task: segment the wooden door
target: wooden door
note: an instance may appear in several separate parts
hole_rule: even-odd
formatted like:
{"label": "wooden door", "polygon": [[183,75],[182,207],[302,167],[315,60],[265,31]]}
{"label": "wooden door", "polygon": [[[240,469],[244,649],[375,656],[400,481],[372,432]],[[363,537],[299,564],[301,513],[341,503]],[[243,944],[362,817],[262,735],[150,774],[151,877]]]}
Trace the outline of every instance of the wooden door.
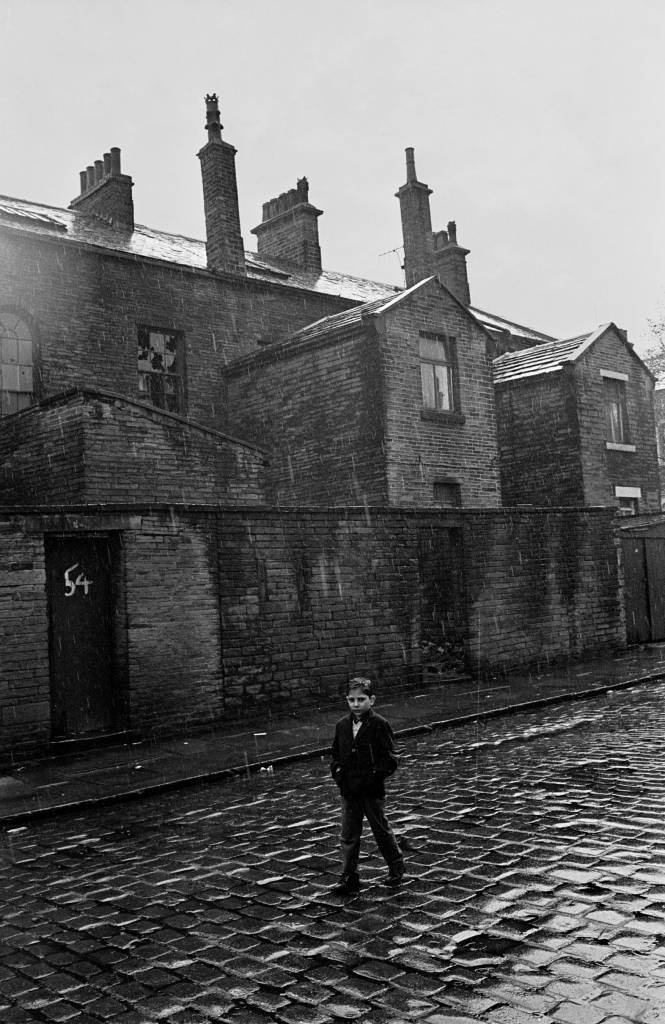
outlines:
{"label": "wooden door", "polygon": [[115,546],[111,538],[81,535],[52,537],[46,539],[46,560],[50,623],[51,713],[53,739],[62,739],[112,731],[119,725],[116,719],[117,703],[114,684],[113,601],[113,577],[115,562]]}

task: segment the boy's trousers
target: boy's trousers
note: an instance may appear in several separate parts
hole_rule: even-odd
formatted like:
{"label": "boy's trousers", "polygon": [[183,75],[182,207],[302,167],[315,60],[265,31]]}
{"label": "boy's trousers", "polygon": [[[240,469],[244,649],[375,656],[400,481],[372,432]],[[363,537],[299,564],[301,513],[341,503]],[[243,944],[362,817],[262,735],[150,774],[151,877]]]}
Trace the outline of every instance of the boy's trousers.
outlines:
{"label": "boy's trousers", "polygon": [[361,837],[364,816],[368,821],[380,852],[389,865],[403,859],[393,831],[385,814],[385,799],[359,796],[351,798],[341,795],[342,809],[341,844],[343,875],[349,875],[357,873]]}

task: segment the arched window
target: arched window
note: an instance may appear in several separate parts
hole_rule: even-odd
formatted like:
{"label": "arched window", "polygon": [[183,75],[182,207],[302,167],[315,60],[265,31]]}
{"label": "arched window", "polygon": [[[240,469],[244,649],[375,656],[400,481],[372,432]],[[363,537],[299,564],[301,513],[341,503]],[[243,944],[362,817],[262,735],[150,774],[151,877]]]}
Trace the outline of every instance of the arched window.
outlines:
{"label": "arched window", "polygon": [[33,343],[32,332],[28,324],[15,313],[0,309],[0,415],[7,415],[28,407],[34,402]]}

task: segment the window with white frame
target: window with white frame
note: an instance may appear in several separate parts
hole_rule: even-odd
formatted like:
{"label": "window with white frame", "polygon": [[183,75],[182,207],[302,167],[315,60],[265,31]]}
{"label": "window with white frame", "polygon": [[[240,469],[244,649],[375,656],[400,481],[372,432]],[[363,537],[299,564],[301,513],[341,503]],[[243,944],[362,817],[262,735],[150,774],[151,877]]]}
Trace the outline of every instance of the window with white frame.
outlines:
{"label": "window with white frame", "polygon": [[140,326],[138,332],[138,377],[139,391],[145,393],[154,406],[173,412],[184,413],[184,348],[182,336],[179,332],[163,329]]}
{"label": "window with white frame", "polygon": [[602,372],[603,394],[603,401],[605,413],[606,433],[606,442],[614,444],[630,444],[630,436],[626,396],[626,388],[627,376]]}
{"label": "window with white frame", "polygon": [[0,415],[7,415],[25,409],[34,402],[34,370],[33,363],[34,357],[32,332],[25,320],[11,310],[0,310]]}
{"label": "window with white frame", "polygon": [[431,332],[420,332],[419,343],[419,350],[423,405],[425,409],[441,412],[455,411],[458,407],[455,348],[455,339],[444,335]]}

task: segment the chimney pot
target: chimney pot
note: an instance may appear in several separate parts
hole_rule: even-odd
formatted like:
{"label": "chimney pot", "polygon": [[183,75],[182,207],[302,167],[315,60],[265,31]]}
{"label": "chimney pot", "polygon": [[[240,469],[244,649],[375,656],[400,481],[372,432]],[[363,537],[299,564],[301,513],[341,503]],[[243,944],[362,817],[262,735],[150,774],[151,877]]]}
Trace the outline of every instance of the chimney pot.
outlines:
{"label": "chimney pot", "polygon": [[457,244],[456,221],[449,221],[447,227],[449,239],[452,244]]}
{"label": "chimney pot", "polygon": [[309,203],[307,177],[297,179],[296,186],[267,201],[262,208],[262,222],[251,232],[257,236],[259,256],[277,259],[316,273],[321,273],[321,256],[317,220],[322,212]]}
{"label": "chimney pot", "polygon": [[208,138],[209,142],[222,141],[221,131],[223,127],[220,120],[220,114],[217,94],[209,94],[205,96],[206,108],[206,123],[205,127],[208,133]]}
{"label": "chimney pot", "polygon": [[413,147],[408,147],[406,150],[406,160],[407,180],[407,184],[413,182],[417,181],[417,175],[416,175],[414,151]]}
{"label": "chimney pot", "polygon": [[81,192],[70,204],[70,208],[87,215],[94,215],[117,227],[134,230],[134,211],[131,191],[133,186],[131,178],[120,174],[120,150],[116,147],[103,154],[103,159],[97,160],[80,173]]}

